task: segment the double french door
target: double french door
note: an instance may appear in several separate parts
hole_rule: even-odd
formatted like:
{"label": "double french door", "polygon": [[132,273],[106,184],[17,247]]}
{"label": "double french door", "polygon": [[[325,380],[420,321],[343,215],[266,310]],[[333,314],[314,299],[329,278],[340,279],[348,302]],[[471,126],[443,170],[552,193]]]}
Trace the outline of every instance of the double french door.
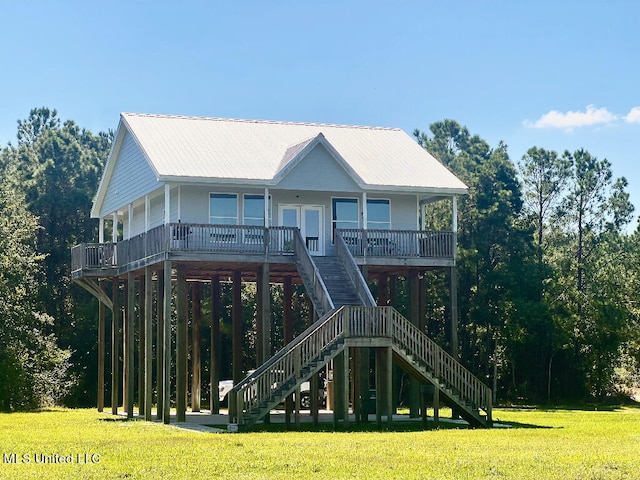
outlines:
{"label": "double french door", "polygon": [[291,227],[295,227],[299,228],[303,239],[311,255],[324,255],[323,213],[323,207],[315,205],[281,205],[279,209],[279,222],[281,226]]}

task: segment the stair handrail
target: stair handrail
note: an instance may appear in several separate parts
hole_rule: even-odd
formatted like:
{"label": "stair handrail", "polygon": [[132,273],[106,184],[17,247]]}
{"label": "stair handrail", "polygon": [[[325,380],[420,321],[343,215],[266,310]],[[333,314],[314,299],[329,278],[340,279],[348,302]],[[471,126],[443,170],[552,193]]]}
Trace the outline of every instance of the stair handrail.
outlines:
{"label": "stair handrail", "polygon": [[295,242],[295,255],[299,265],[302,269],[301,275],[304,283],[305,278],[311,278],[312,285],[305,285],[308,291],[313,292],[312,300],[317,298],[318,306],[314,303],[314,307],[318,310],[318,316],[320,317],[335,308],[334,304],[328,292],[325,284],[306,246],[299,229],[296,229],[294,234]]}
{"label": "stair handrail", "polygon": [[436,379],[443,382],[448,387],[454,389],[461,399],[475,407],[484,410],[490,419],[492,406],[492,394],[491,389],[453,357],[397,311],[391,307],[384,307],[391,309],[392,321],[392,339],[410,354],[419,359],[433,374]]}
{"label": "stair handrail", "polygon": [[335,240],[335,247],[337,255],[341,260],[347,273],[356,289],[356,293],[365,306],[371,307],[377,305],[365,280],[360,269],[358,267],[343,237],[339,231],[336,231]]}
{"label": "stair handrail", "polygon": [[[408,320],[392,307],[370,307],[345,306],[331,311],[313,324],[259,368],[233,388],[229,394],[230,424],[244,425],[255,421],[312,374],[312,370],[301,372],[323,356],[323,352],[342,338],[366,336],[373,337],[380,336],[390,338],[394,344],[410,355],[432,376],[439,388],[450,389],[462,402],[460,406],[471,410],[482,409],[487,413],[487,421],[491,422],[492,400],[491,389]],[[250,421],[251,413],[257,411],[261,413]]]}
{"label": "stair handrail", "polygon": [[[344,329],[344,317],[342,313],[345,307],[336,310],[332,310],[318,320],[243,380],[232,388],[229,393],[230,423],[241,423],[243,413],[250,413],[251,408],[257,406],[262,396],[269,396],[280,386],[299,373],[301,366],[306,364],[322,352],[322,350],[341,337]],[[319,336],[322,343],[314,347],[308,345],[312,339]]]}

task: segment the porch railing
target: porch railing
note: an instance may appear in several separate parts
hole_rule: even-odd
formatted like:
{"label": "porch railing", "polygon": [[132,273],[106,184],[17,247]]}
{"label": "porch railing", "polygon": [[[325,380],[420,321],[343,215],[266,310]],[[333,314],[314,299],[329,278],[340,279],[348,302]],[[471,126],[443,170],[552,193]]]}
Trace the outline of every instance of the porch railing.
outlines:
{"label": "porch railing", "polygon": [[96,269],[104,269],[117,267],[117,262],[115,244],[111,243],[102,244],[96,243],[82,243],[71,248],[72,264],[72,271],[79,271],[85,268]]}
{"label": "porch railing", "polygon": [[434,231],[428,231],[360,229],[338,229],[337,232],[342,236],[351,254],[355,256],[386,257],[416,257],[454,259],[456,237],[454,232]]}
{"label": "porch railing", "polygon": [[295,246],[295,233],[297,229],[292,227],[273,227],[267,228],[258,226],[234,225],[194,224],[172,223],[159,226],[131,238],[115,243],[83,243],[72,248],[72,271],[76,272],[85,269],[108,269],[117,268],[150,256],[166,252],[194,252],[293,255]]}
{"label": "porch railing", "polygon": [[[72,248],[72,271],[76,272],[85,269],[112,269],[164,252],[199,252],[292,255],[295,253],[295,227],[269,227],[241,225],[225,225],[172,223],[159,226],[131,238],[115,243],[84,243]],[[393,230],[342,229],[337,231],[344,240],[346,247],[353,256],[388,257],[416,257],[454,259],[455,254],[455,236],[454,232]]]}

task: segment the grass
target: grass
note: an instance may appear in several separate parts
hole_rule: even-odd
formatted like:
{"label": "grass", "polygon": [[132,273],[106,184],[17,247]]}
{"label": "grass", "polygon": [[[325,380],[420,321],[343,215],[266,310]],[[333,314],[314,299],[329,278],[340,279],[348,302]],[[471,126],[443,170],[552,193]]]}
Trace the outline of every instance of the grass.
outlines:
{"label": "grass", "polygon": [[[379,432],[259,432],[240,434],[217,434],[188,431],[160,424],[124,420],[90,410],[55,409],[34,413],[0,414],[0,478],[154,478],[173,479],[214,477],[219,478],[339,478],[524,479],[630,479],[640,477],[640,408],[623,407],[612,411],[495,409],[494,417],[513,426],[508,429],[476,430],[458,429]],[[72,455],[72,464],[36,463],[36,455]],[[5,463],[5,456],[16,453],[18,461],[26,454],[31,463]],[[99,461],[91,463],[91,454],[99,454]]]}

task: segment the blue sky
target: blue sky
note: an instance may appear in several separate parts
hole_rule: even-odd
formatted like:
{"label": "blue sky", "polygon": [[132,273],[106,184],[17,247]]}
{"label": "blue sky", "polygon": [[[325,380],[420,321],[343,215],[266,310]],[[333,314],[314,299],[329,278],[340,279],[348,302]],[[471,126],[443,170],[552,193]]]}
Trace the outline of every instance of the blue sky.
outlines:
{"label": "blue sky", "polygon": [[614,175],[628,178],[633,202],[640,211],[640,113],[640,2],[602,1],[237,1],[0,1],[0,146],[15,141],[16,121],[26,117],[31,108],[45,106],[58,109],[59,115],[95,132],[116,127],[121,111],[403,127],[409,133],[445,118],[452,118],[495,145],[503,139],[514,162],[533,146],[561,151],[582,148],[613,163]]}

